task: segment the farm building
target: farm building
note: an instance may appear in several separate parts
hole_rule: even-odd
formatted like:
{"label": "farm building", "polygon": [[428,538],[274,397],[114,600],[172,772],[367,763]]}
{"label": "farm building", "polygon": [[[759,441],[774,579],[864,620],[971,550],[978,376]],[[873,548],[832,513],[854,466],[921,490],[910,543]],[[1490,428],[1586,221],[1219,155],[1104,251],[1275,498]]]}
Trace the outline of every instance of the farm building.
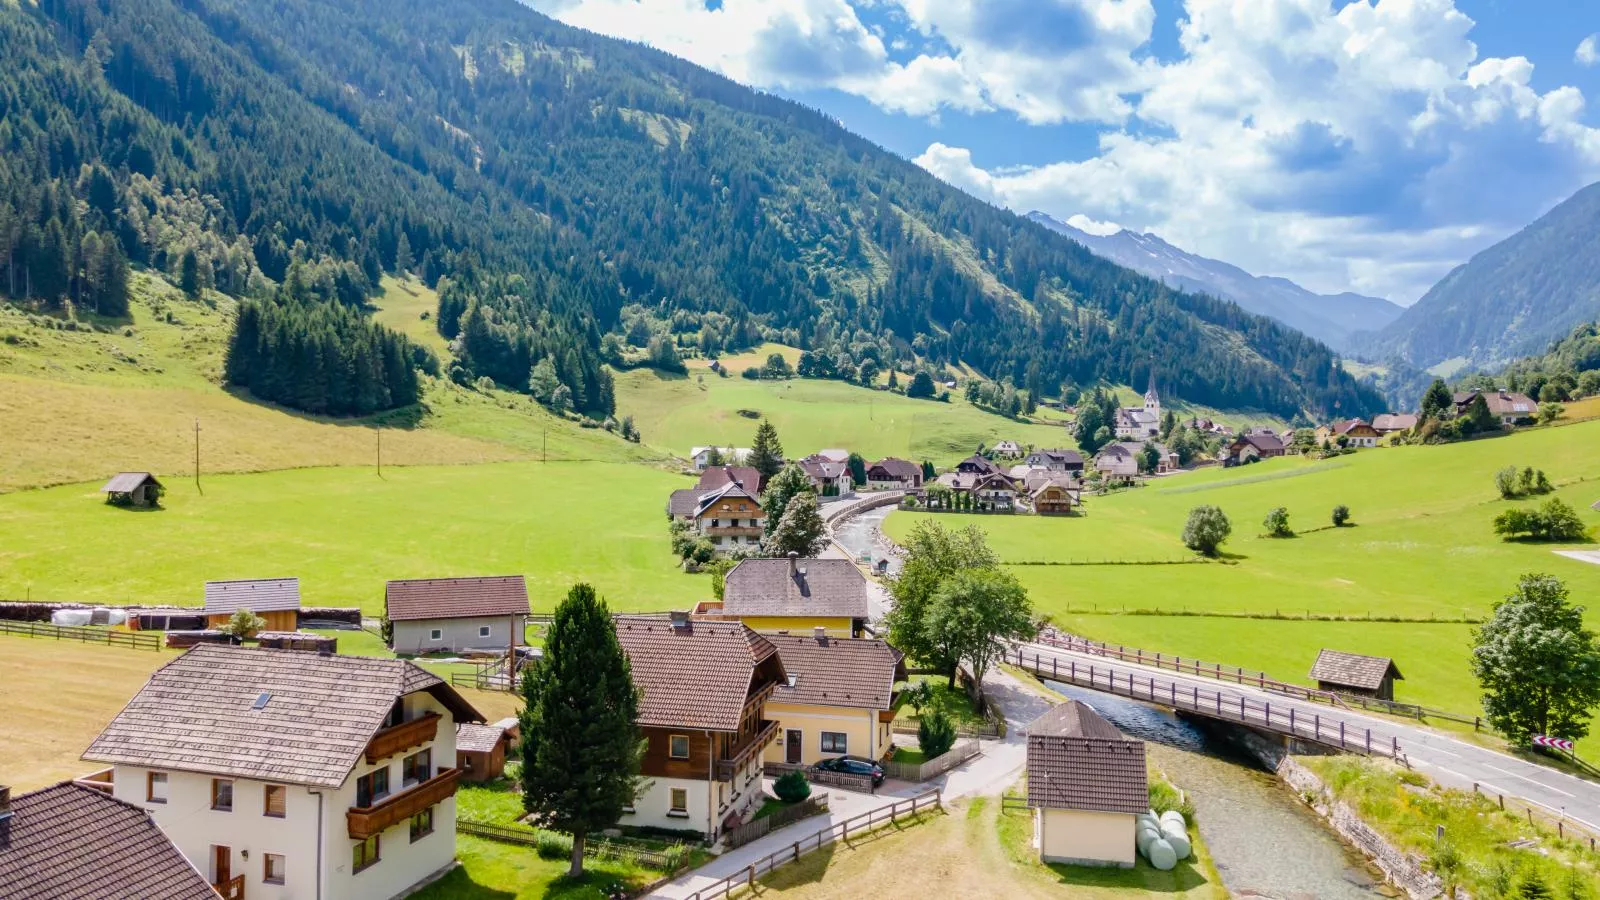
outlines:
{"label": "farm building", "polygon": [[1149,808],[1148,781],[1144,744],[1128,738],[1086,704],[1070,699],[1041,716],[1029,726],[1026,762],[1029,806],[1035,810],[1036,841],[1042,860],[1047,863],[1131,867],[1135,860],[1136,816]]}
{"label": "farm building", "polygon": [[160,482],[149,472],[122,472],[112,477],[100,490],[106,494],[106,502],[113,505],[144,508],[157,506],[164,489]]}
{"label": "farm building", "polygon": [[260,648],[311,651],[331,653],[337,652],[337,637],[318,634],[314,632],[282,632],[264,631],[256,634],[256,640]]}
{"label": "farm building", "polygon": [[503,723],[485,724],[458,722],[456,726],[456,767],[461,770],[463,780],[478,782],[488,781],[502,776],[511,738]]}
{"label": "farm building", "polygon": [[232,615],[240,609],[247,609],[266,620],[265,631],[290,632],[298,630],[301,603],[298,578],[262,579],[206,582],[204,609],[208,627],[217,628],[227,624]]}
{"label": "farm building", "polygon": [[392,626],[391,646],[396,652],[412,654],[433,651],[504,650],[526,644],[525,631],[530,609],[524,575],[401,580],[386,583],[386,614]]}
{"label": "farm building", "polygon": [[1393,700],[1393,682],[1404,678],[1390,658],[1361,655],[1323,648],[1320,652],[1310,672],[1310,677],[1316,681],[1319,689],[1376,698],[1382,700]]}

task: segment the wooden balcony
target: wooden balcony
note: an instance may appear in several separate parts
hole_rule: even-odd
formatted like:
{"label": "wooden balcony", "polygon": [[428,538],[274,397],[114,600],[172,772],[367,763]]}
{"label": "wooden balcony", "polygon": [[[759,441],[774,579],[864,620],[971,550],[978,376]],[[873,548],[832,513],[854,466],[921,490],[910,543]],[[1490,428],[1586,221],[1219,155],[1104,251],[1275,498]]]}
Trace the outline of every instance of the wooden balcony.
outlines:
{"label": "wooden balcony", "polygon": [[373,764],[383,759],[435,740],[440,714],[428,712],[416,719],[378,731],[368,743],[365,752],[367,763]]}
{"label": "wooden balcony", "polygon": [[715,761],[715,778],[720,781],[728,782],[733,780],[739,770],[753,758],[761,753],[777,736],[780,724],[775,721],[764,721],[759,730],[731,750],[727,758]]}
{"label": "wooden balcony", "polygon": [[738,536],[743,537],[761,537],[765,534],[763,526],[727,526],[707,527],[703,529],[705,535],[715,537],[719,536],[724,537]]}
{"label": "wooden balcony", "polygon": [[74,779],[72,783],[85,787],[100,791],[105,794],[110,795],[114,793],[114,768],[108,768]]}
{"label": "wooden balcony", "polygon": [[212,886],[217,895],[224,900],[244,900],[245,894],[245,876],[241,874],[225,882],[214,884]]}
{"label": "wooden balcony", "polygon": [[361,840],[381,832],[454,795],[461,771],[455,768],[440,769],[436,776],[413,787],[391,795],[370,807],[353,807],[347,810],[347,829],[350,839]]}

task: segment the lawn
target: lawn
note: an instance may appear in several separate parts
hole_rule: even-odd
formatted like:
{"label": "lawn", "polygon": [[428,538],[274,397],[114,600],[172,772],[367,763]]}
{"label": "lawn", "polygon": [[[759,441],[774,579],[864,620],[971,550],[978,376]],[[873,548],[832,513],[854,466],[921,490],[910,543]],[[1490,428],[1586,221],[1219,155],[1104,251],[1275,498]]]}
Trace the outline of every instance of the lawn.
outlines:
{"label": "lawn", "polygon": [[547,860],[538,856],[532,848],[489,841],[462,835],[457,837],[457,857],[461,865],[436,882],[413,895],[418,900],[530,900],[605,900],[607,887],[620,883],[636,890],[660,877],[660,872],[619,861],[585,860],[586,875],[577,881],[566,879],[567,860]]}
{"label": "lawn", "polygon": [[[970,697],[963,688],[950,688],[947,677],[939,675],[912,675],[906,686],[924,681],[932,686],[932,701],[922,709],[924,714],[930,714],[936,710],[942,710],[957,725],[981,725],[984,720],[974,707]],[[919,724],[921,718],[912,706],[902,699],[895,715],[896,724],[915,726]],[[897,755],[899,761],[911,761]]]}
{"label": "lawn", "polygon": [[381,614],[387,579],[525,573],[535,611],[550,611],[575,581],[590,581],[618,611],[681,609],[709,595],[708,575],[683,575],[668,547],[663,509],[669,491],[689,483],[685,477],[638,465],[551,462],[385,469],[382,478],[369,469],[332,468],[207,477],[199,494],[191,481],[171,480],[162,511],[128,511],[104,505],[90,483],[0,495],[0,596],[112,603],[199,603],[205,580],[298,575],[305,605],[359,606],[370,615]]}

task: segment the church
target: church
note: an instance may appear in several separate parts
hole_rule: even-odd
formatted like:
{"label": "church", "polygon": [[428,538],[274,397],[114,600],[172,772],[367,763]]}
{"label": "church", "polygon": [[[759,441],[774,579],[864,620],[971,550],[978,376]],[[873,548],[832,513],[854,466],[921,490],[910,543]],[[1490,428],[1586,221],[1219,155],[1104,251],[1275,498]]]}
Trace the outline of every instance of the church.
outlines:
{"label": "church", "polygon": [[1159,397],[1156,390],[1153,374],[1149,386],[1144,396],[1142,406],[1118,408],[1115,426],[1117,438],[1121,440],[1140,440],[1158,438],[1160,433],[1162,413]]}

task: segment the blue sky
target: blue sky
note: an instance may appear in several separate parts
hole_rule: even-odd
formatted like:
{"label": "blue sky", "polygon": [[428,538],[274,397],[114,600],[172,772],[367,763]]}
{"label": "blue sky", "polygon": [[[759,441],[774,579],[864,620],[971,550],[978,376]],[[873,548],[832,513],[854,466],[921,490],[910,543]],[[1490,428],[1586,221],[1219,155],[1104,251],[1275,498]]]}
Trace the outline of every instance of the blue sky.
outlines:
{"label": "blue sky", "polygon": [[977,196],[1021,212],[1036,208],[1089,229],[1151,231],[1184,248],[1326,291],[1356,290],[1409,304],[1452,267],[1520,228],[1600,173],[1600,1],[1575,0],[526,0],[569,24],[643,42],[832,113],[851,128]]}

